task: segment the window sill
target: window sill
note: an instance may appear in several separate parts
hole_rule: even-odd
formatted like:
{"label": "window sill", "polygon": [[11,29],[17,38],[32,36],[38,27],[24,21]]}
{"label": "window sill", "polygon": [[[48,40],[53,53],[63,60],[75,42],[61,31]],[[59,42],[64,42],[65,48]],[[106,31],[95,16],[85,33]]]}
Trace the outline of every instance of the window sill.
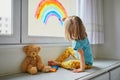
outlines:
{"label": "window sill", "polygon": [[87,80],[102,74],[108,72],[113,69],[119,66],[120,66],[120,60],[116,60],[100,59],[96,59],[94,62],[93,68],[85,71],[86,72],[77,73],[73,73],[72,71],[61,68],[58,69],[57,72],[47,73],[43,73],[39,72],[39,73],[35,75],[31,75],[27,73],[21,73],[15,74],[4,76],[0,76],[0,79],[3,80],[9,80],[7,79],[12,80],[63,80],[61,79],[68,80]]}

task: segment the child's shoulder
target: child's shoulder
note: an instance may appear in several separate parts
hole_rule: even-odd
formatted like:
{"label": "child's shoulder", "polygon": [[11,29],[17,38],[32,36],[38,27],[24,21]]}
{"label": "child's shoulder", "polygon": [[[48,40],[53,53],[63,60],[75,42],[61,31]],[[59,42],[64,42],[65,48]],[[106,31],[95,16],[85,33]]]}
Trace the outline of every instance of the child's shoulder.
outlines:
{"label": "child's shoulder", "polygon": [[87,37],[82,40],[81,39],[79,40],[74,41],[76,42],[82,42],[80,43],[88,42],[88,38]]}

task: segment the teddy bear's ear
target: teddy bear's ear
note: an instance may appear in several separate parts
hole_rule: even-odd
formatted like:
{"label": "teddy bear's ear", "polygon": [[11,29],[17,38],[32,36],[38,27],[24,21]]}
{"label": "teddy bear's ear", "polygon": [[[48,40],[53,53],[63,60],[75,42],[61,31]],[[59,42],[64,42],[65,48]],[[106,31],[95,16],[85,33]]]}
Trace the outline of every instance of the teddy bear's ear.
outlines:
{"label": "teddy bear's ear", "polygon": [[39,47],[37,47],[37,51],[39,52],[41,48]]}
{"label": "teddy bear's ear", "polygon": [[24,53],[25,52],[28,50],[28,46],[24,46],[23,49]]}
{"label": "teddy bear's ear", "polygon": [[66,17],[65,17],[61,19],[63,20],[61,21],[65,21]]}

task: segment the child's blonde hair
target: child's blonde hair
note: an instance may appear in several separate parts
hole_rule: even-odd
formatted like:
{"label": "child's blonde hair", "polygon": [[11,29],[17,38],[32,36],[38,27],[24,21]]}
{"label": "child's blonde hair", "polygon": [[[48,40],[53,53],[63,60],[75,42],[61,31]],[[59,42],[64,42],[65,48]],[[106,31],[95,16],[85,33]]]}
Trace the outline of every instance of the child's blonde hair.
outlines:
{"label": "child's blonde hair", "polygon": [[70,16],[66,18],[63,18],[63,19],[65,26],[65,36],[67,40],[81,40],[85,39],[87,35],[86,32],[85,28],[81,19],[77,16]]}

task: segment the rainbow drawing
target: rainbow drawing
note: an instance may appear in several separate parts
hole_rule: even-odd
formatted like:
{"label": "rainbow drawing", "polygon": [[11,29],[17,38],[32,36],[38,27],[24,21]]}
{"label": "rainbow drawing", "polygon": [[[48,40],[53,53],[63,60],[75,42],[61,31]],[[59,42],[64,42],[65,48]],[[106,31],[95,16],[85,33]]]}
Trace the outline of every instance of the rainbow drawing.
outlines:
{"label": "rainbow drawing", "polygon": [[41,0],[41,2],[39,3],[35,13],[35,18],[38,19],[40,18],[42,21],[42,22],[46,24],[49,18],[49,17],[54,16],[56,16],[60,22],[62,26],[63,24],[62,18],[67,17],[67,14],[65,9],[61,3],[59,2],[57,1],[59,0]]}

